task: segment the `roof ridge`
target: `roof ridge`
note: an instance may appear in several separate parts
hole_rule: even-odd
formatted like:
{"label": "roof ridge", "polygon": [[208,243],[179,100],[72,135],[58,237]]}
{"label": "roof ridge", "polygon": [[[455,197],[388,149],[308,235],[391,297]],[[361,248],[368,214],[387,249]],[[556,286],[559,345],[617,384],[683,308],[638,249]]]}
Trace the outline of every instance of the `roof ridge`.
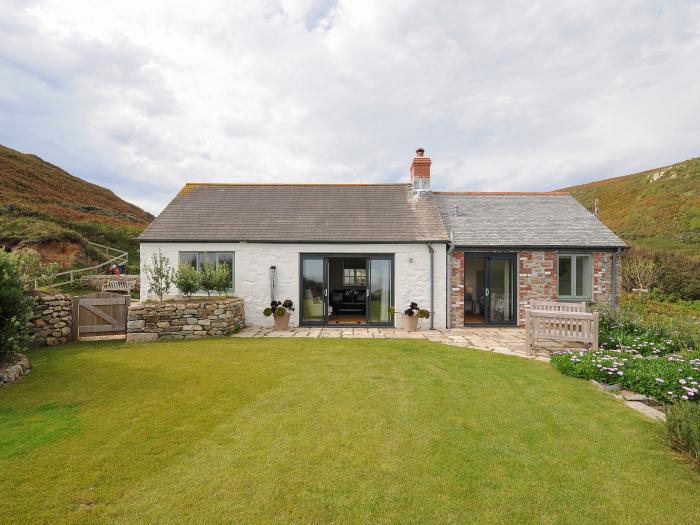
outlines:
{"label": "roof ridge", "polygon": [[304,187],[317,186],[387,186],[410,186],[409,182],[403,183],[278,183],[274,182],[266,183],[257,183],[211,182],[186,182],[184,186],[288,186],[300,186]]}
{"label": "roof ridge", "polygon": [[538,196],[540,195],[545,196],[569,196],[572,194],[569,192],[556,191],[546,192],[457,192],[433,191],[432,194],[443,195],[514,195],[516,196],[521,195],[525,196],[529,195]]}

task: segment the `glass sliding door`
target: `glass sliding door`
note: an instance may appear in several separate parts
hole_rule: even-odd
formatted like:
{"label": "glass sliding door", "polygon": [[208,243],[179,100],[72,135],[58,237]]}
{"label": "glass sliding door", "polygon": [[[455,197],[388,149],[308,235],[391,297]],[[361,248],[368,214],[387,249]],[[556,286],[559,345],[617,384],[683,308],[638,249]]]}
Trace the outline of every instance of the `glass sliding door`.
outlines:
{"label": "glass sliding door", "polygon": [[323,257],[311,256],[303,256],[301,260],[301,273],[300,322],[306,324],[322,324],[326,321],[327,313],[327,259]]}
{"label": "glass sliding door", "polygon": [[515,309],[515,261],[512,257],[505,258],[489,257],[487,260],[487,277],[488,289],[487,302],[488,322],[492,324],[512,324],[516,322]]}
{"label": "glass sliding door", "polygon": [[392,257],[373,256],[368,258],[369,262],[369,282],[368,305],[368,322],[374,324],[388,324],[393,320],[389,313],[389,307],[392,306],[392,281],[393,277],[392,266]]}
{"label": "glass sliding door", "polygon": [[516,270],[517,260],[515,254],[477,254],[465,253],[464,262],[464,321],[465,325],[489,324],[494,325],[513,325],[517,323],[517,307]]}

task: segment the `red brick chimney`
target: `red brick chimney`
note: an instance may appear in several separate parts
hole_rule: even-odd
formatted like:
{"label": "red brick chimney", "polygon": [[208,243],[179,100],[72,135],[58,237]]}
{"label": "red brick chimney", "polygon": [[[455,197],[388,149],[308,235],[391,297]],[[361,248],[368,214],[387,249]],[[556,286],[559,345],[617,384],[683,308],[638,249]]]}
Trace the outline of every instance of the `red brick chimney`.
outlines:
{"label": "red brick chimney", "polygon": [[410,170],[411,178],[411,182],[414,192],[431,192],[430,177],[431,158],[423,156],[425,152],[423,148],[418,148],[411,164]]}

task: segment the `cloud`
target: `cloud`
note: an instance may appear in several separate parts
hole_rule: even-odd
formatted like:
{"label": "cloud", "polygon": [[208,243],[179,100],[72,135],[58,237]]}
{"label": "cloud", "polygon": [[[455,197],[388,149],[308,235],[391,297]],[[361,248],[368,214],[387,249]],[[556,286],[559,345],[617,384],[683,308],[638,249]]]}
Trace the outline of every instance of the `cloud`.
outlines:
{"label": "cloud", "polygon": [[117,193],[157,214],[185,181],[377,182],[406,180],[411,154],[420,145],[433,157],[433,187],[454,190],[544,190],[632,172],[697,156],[700,69],[696,67],[700,49],[700,9],[696,2],[547,2],[508,4],[501,2],[453,2],[288,0],[235,3],[220,1],[181,2],[124,0],[107,4],[49,0],[30,3],[0,0],[0,143],[40,155],[79,176],[114,189]]}

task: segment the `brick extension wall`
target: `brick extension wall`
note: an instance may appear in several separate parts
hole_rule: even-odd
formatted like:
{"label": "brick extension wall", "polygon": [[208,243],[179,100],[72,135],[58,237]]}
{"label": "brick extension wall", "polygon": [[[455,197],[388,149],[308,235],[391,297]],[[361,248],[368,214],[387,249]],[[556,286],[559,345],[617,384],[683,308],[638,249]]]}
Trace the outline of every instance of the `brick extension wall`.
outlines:
{"label": "brick extension wall", "polygon": [[464,252],[460,252],[454,251],[451,256],[450,281],[450,327],[462,327],[464,324]]}
{"label": "brick extension wall", "polygon": [[[525,311],[532,299],[556,300],[558,287],[557,279],[558,273],[557,263],[558,251],[522,251],[517,253],[518,269],[517,277],[518,303],[518,321],[520,326],[524,326]],[[464,326],[464,252],[455,251],[452,255],[450,278],[450,326],[454,328]],[[593,252],[593,301],[598,303],[611,301],[612,283],[612,252]],[[618,257],[617,272],[617,280],[618,294],[621,288],[620,262]]]}

